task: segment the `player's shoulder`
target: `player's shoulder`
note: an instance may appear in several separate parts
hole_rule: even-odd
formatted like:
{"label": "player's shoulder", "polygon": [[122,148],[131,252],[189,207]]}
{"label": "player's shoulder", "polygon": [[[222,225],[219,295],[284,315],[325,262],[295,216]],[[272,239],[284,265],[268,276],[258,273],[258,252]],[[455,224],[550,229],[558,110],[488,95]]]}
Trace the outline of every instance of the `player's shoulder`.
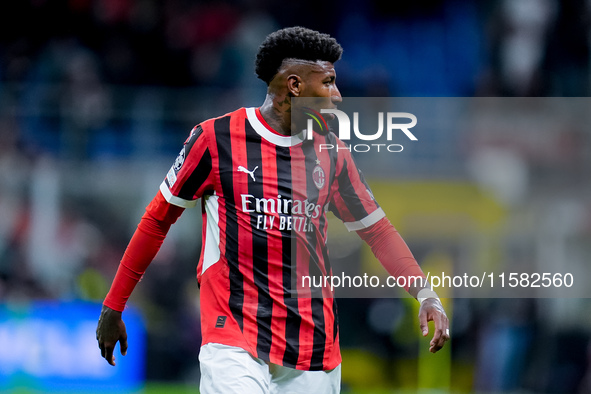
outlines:
{"label": "player's shoulder", "polygon": [[207,119],[201,122],[195,127],[199,127],[203,129],[207,133],[214,133],[219,132],[225,129],[229,128],[229,123],[232,118],[241,117],[246,118],[246,108],[242,107],[233,111],[225,113],[225,114]]}
{"label": "player's shoulder", "polygon": [[221,119],[234,117],[239,116],[246,117],[246,107],[242,107],[237,109],[219,116],[209,119],[214,121],[217,120]]}

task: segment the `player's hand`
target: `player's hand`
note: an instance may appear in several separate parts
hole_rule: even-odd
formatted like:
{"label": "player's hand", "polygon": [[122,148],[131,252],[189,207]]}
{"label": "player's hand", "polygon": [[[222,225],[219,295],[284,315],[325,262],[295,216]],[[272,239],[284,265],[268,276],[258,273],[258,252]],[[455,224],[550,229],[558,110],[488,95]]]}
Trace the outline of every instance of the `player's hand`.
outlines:
{"label": "player's hand", "polygon": [[428,321],[433,321],[435,328],[433,337],[430,343],[429,351],[433,353],[439,351],[450,338],[449,331],[449,321],[439,299],[433,298],[427,298],[421,304],[419,312],[419,321],[421,330],[424,337],[428,335],[429,331],[428,325]]}
{"label": "player's hand", "polygon": [[113,354],[116,343],[119,341],[121,353],[125,357],[127,350],[127,335],[125,325],[121,317],[122,313],[103,305],[96,332],[96,338],[101,352],[101,356],[106,359],[109,364],[115,366],[115,358]]}

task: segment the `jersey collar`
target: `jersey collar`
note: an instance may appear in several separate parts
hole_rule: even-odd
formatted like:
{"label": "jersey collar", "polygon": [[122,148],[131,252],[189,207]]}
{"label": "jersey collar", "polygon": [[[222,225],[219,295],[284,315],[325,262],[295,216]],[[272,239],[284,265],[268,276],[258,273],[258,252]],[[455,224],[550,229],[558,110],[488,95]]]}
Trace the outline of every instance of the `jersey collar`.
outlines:
{"label": "jersey collar", "polygon": [[253,128],[261,137],[270,142],[276,145],[284,147],[289,147],[297,145],[304,141],[304,132],[291,136],[287,136],[281,135],[272,130],[267,126],[261,122],[261,120],[257,116],[255,107],[246,108],[246,112],[248,120]]}

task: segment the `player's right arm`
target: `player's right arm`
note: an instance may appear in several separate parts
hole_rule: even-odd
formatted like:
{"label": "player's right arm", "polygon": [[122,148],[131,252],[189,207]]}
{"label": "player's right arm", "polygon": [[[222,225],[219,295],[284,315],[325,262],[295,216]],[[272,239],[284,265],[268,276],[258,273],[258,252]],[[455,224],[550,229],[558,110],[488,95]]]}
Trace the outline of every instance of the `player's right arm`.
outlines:
{"label": "player's right arm", "polygon": [[127,338],[125,325],[121,317],[127,301],[139,281],[159,250],[171,225],[178,219],[184,209],[167,202],[160,191],[149,205],[128,245],[120,264],[108,294],[104,301],[96,332],[96,336],[101,354],[111,365],[115,365],[115,358],[113,352],[116,342],[120,341],[121,354],[125,355],[127,348]]}
{"label": "player's right arm", "polygon": [[196,126],[191,132],[178,156],[162,184],[157,194],[148,206],[123,256],[110,289],[104,301],[96,332],[96,336],[102,357],[111,365],[115,365],[114,348],[119,341],[122,355],[127,352],[127,336],[122,314],[128,299],[135,287],[158,252],[171,226],[186,208],[194,206],[199,197],[207,190],[213,188],[214,179],[210,152],[205,134],[200,126]]}

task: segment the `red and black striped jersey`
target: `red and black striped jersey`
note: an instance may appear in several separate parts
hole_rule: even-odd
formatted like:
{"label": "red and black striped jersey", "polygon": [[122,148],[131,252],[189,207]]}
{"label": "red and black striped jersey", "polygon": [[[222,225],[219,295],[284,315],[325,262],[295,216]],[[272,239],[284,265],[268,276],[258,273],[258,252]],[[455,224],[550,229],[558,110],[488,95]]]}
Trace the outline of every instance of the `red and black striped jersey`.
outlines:
{"label": "red and black striped jersey", "polygon": [[[270,129],[256,108],[242,108],[229,114],[202,122],[194,128],[160,187],[161,192],[169,203],[183,207],[192,207],[201,197],[203,215],[202,250],[197,269],[197,276],[201,291],[201,312],[203,344],[212,342],[241,347],[257,357],[269,362],[302,370],[329,370],[341,363],[336,305],[333,295],[325,289],[315,296],[301,287],[297,275],[331,275],[331,269],[326,246],[327,221],[326,212],[331,209],[342,220],[350,231],[362,229],[376,223],[384,214],[354,163],[349,150],[332,132],[325,136],[317,134],[310,140],[303,135],[283,136]],[[342,149],[320,150],[320,144],[338,145]]]}

